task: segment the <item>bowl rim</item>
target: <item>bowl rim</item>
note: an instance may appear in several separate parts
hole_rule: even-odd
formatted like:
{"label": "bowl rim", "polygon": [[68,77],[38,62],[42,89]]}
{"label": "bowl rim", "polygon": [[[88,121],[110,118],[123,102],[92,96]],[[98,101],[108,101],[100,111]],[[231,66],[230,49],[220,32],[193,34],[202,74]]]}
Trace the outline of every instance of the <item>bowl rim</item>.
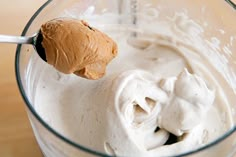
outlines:
{"label": "bowl rim", "polygon": [[[20,65],[20,56],[22,44],[18,44],[16,49],[15,60],[15,74],[18,87],[18,88],[23,99],[27,107],[27,108],[30,112],[42,126],[46,128],[47,132],[48,131],[61,140],[67,144],[81,150],[91,154],[106,157],[114,157],[98,151],[93,150],[73,141],[68,138],[67,138],[54,129],[46,122],[41,117],[36,111],[31,104],[24,89],[20,72],[19,63]],[[236,131],[236,125],[233,126],[235,127],[233,127],[224,134],[211,142],[205,145],[198,148],[181,154],[177,154],[176,156],[171,156],[174,157],[181,157],[194,154],[202,151],[212,147],[224,140],[231,135]],[[25,36],[29,28],[36,18],[43,10],[46,7],[54,0],[48,0],[36,11],[27,23],[22,32],[21,36]],[[236,9],[236,5],[230,0],[224,0],[228,3],[235,9]]]}

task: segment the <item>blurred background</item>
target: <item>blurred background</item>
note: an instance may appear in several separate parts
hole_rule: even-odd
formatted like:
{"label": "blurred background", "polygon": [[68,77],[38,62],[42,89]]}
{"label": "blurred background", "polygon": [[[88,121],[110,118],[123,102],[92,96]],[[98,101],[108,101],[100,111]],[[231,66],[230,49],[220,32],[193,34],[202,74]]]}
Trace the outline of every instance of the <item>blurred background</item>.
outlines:
{"label": "blurred background", "polygon": [[[0,157],[42,157],[42,155],[34,137],[25,109],[25,106],[20,94],[16,83],[14,65],[16,45],[4,44],[0,44]],[[0,0],[0,34],[20,35],[24,27],[33,14],[46,0]]]}

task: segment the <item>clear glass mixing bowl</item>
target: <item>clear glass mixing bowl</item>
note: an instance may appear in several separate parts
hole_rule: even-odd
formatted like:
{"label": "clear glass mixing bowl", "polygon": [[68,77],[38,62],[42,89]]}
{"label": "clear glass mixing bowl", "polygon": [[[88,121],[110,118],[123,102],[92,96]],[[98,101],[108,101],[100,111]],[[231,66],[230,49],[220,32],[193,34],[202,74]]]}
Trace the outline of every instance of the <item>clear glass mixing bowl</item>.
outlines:
{"label": "clear glass mixing bowl", "polygon": [[[137,15],[141,9],[146,9],[148,14],[154,16],[156,12],[152,9],[159,9],[160,13],[164,14],[163,18],[176,12],[184,12],[201,25],[204,25],[205,33],[206,38],[211,37],[216,37],[221,41],[223,45],[228,45],[227,50],[221,51],[221,55],[227,59],[225,67],[231,68],[229,79],[232,89],[236,92],[236,82],[233,77],[236,71],[236,44],[235,40],[236,32],[236,24],[235,20],[236,16],[236,7],[233,2],[221,0],[197,0],[193,1],[187,0],[137,0],[137,5],[134,0],[49,0],[34,14],[26,26],[22,34],[23,36],[27,35],[31,35],[38,31],[42,23],[59,16],[69,16],[84,17],[89,14],[92,19],[94,14],[99,15],[106,13],[108,16],[111,12],[113,15],[117,15],[118,19],[109,24],[135,25],[139,19]],[[32,58],[32,55],[36,53],[31,45],[18,45],[16,55],[15,65],[17,82],[21,93],[27,107],[28,115],[34,132],[39,145],[43,153],[46,157],[50,157],[101,156],[109,156],[104,153],[86,146],[81,143],[77,143],[61,134],[48,125],[37,112],[34,107],[34,93],[37,83],[37,79],[40,74],[40,67],[35,66],[40,59],[38,58]],[[226,133],[212,142],[202,147],[186,152],[183,154],[177,154],[174,156],[196,156],[209,157],[213,156],[222,157],[233,157],[236,153],[236,125],[234,127],[226,132]],[[236,105],[232,107],[232,112],[236,112]],[[234,123],[236,124],[236,116],[234,113]],[[101,26],[105,22],[101,20],[100,22]],[[30,69],[28,65],[32,66]]]}

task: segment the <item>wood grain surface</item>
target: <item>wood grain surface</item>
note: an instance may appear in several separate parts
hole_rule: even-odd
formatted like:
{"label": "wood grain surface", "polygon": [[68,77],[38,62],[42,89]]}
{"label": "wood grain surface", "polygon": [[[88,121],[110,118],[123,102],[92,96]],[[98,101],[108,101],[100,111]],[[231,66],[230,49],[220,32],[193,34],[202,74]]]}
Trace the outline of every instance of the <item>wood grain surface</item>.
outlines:
{"label": "wood grain surface", "polygon": [[[34,136],[25,110],[25,106],[20,94],[16,83],[14,65],[16,45],[6,44],[0,44],[0,157],[42,157],[41,153]],[[20,35],[24,27],[32,15],[46,0],[0,0],[0,34]]]}

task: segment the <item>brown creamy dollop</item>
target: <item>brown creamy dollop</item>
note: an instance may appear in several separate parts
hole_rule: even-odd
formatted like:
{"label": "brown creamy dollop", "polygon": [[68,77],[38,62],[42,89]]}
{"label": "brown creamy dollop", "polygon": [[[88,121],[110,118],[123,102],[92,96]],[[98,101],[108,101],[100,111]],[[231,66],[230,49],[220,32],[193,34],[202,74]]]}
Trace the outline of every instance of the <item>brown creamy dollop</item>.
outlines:
{"label": "brown creamy dollop", "polygon": [[115,42],[109,37],[105,34],[98,30],[89,26],[85,21],[73,19],[65,18],[51,20],[41,26],[41,33],[43,37],[42,45],[45,50],[47,63],[52,65],[59,71],[63,73],[68,74],[73,73],[79,76],[90,79],[98,79],[104,76],[106,69],[107,64],[117,55],[117,46]]}

